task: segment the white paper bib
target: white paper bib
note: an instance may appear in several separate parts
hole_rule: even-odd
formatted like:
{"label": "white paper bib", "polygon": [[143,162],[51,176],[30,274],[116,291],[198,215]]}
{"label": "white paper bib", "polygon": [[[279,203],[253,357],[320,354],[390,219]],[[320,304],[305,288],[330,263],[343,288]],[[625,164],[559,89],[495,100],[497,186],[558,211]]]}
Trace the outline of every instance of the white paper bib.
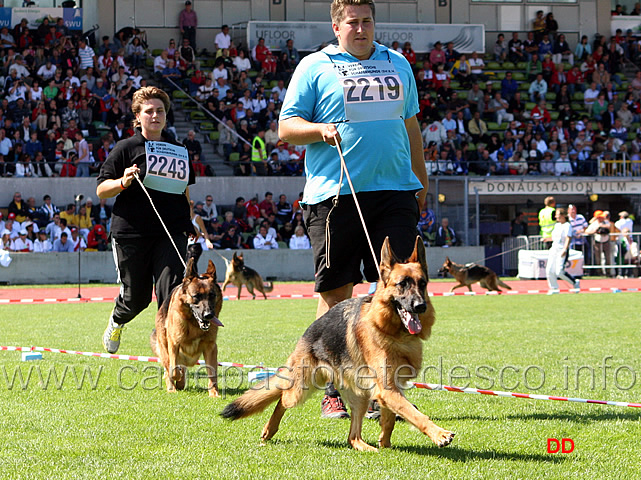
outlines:
{"label": "white paper bib", "polygon": [[346,119],[351,122],[360,122],[397,119],[403,117],[404,107],[404,92],[403,85],[398,74],[390,61],[378,60],[364,60],[357,62],[336,64],[335,69],[343,90],[343,98],[345,109]]}
{"label": "white paper bib", "polygon": [[165,142],[148,141],[145,145],[146,153],[146,173],[143,183],[147,188],[168,193],[177,194],[182,194],[187,189],[189,178],[189,158],[187,149],[182,146],[175,145]]}

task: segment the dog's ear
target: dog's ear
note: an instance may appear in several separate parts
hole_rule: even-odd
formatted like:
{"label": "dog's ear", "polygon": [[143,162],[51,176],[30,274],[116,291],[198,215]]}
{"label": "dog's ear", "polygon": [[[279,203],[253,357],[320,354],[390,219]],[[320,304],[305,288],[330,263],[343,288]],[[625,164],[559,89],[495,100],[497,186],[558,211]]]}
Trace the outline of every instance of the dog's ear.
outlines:
{"label": "dog's ear", "polygon": [[445,261],[448,265],[451,264],[451,261],[448,256],[446,256],[446,260]]}
{"label": "dog's ear", "polygon": [[414,263],[419,263],[421,266],[427,279],[428,277],[428,264],[427,266],[425,247],[423,242],[420,236],[417,236],[414,249],[408,261]]}
{"label": "dog's ear", "polygon": [[196,263],[193,257],[190,257],[187,262],[185,273],[185,278],[192,278],[198,275],[197,272],[196,267]]}
{"label": "dog's ear", "polygon": [[386,284],[390,273],[395,264],[399,263],[398,259],[392,250],[389,241],[389,237],[386,237],[383,244],[381,252],[381,261],[380,263],[381,279],[385,285]]}
{"label": "dog's ear", "polygon": [[236,252],[234,252],[233,255],[233,260],[237,259],[238,257]]}
{"label": "dog's ear", "polygon": [[208,263],[208,267],[206,273],[208,275],[212,277],[215,282],[216,280],[216,268],[212,260],[210,259]]}

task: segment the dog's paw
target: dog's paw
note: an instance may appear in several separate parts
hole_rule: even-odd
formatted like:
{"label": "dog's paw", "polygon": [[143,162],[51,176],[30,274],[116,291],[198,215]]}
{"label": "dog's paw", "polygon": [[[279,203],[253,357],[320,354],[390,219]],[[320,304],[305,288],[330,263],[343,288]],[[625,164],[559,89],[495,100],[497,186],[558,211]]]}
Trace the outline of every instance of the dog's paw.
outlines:
{"label": "dog's paw", "polygon": [[437,437],[432,439],[438,447],[443,447],[447,446],[452,443],[453,439],[454,439],[455,433],[446,430],[442,430],[435,436]]}
{"label": "dog's paw", "polygon": [[216,398],[220,398],[220,394],[216,388],[211,388],[209,391],[209,397]]}
{"label": "dog's paw", "polygon": [[173,382],[177,382],[181,381],[183,376],[182,369],[178,367],[175,367],[171,372],[171,373],[170,377]]}

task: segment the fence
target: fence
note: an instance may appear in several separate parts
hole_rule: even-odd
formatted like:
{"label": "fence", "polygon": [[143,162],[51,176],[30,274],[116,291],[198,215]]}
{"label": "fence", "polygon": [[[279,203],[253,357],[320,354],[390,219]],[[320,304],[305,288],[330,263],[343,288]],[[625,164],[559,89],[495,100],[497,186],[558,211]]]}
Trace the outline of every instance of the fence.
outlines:
{"label": "fence", "polygon": [[[584,253],[584,270],[588,273],[593,275],[616,276],[632,276],[637,277],[641,271],[641,259],[639,253],[639,246],[641,242],[641,233],[623,234],[622,233],[610,234],[610,239],[605,245],[596,243],[593,236],[585,236],[586,244],[572,247]],[[540,234],[531,236],[506,237],[503,241],[501,246],[503,254],[502,261],[503,273],[513,275],[518,269],[518,250],[545,250]]]}

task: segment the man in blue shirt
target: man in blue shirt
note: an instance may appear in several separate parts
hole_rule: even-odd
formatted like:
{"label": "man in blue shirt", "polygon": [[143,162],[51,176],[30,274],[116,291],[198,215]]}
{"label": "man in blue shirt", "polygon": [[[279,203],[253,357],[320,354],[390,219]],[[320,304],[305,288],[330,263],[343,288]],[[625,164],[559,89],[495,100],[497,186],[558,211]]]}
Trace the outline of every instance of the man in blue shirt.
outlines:
{"label": "man in blue shirt", "polygon": [[[332,29],[339,42],[302,59],[292,78],[280,113],[279,136],[283,141],[297,145],[307,145],[305,171],[307,179],[303,199],[306,221],[314,253],[316,276],[315,290],[320,293],[317,318],[339,302],[352,296],[353,285],[362,281],[361,260],[368,283],[377,280],[377,271],[349,187],[341,173],[341,165],[336,146],[339,142],[377,257],[385,237],[389,236],[392,249],[401,258],[410,257],[417,234],[416,224],[427,193],[428,179],[423,156],[422,137],[416,115],[419,111],[417,90],[410,65],[402,55],[374,41],[375,6],[372,0],[334,0],[331,6]],[[325,416],[340,418],[348,415],[333,386],[323,402]],[[326,242],[326,228],[331,240]]]}
{"label": "man in blue shirt", "polygon": [[54,241],[53,248],[53,252],[74,252],[74,247],[72,243],[68,240],[68,236],[66,232],[62,232],[59,238]]}

